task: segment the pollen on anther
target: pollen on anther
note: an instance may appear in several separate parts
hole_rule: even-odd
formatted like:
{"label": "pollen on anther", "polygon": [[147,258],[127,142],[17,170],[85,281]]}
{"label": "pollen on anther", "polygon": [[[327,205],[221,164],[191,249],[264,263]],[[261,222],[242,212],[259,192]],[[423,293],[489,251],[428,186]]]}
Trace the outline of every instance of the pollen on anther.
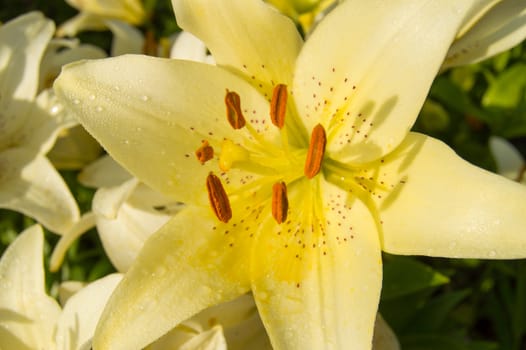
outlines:
{"label": "pollen on anther", "polygon": [[286,110],[287,102],[287,86],[283,84],[279,84],[274,87],[272,98],[270,102],[270,115],[272,123],[279,128],[283,128],[285,121]]}
{"label": "pollen on anther", "polygon": [[280,224],[287,219],[288,207],[287,188],[285,182],[278,182],[273,185],[272,190],[272,214],[277,223]]}
{"label": "pollen on anther", "polygon": [[203,140],[201,146],[196,150],[195,154],[197,158],[201,164],[205,164],[208,160],[212,159],[214,155],[214,151],[213,149],[206,140]]}
{"label": "pollen on anther", "polygon": [[222,222],[226,223],[232,218],[232,213],[230,204],[229,199],[222,185],[220,180],[217,176],[211,173],[207,176],[206,185],[210,204],[217,218]]}
{"label": "pollen on anther", "polygon": [[307,178],[311,179],[320,171],[323,158],[325,150],[326,142],[326,135],[325,130],[321,124],[317,124],[313,129],[310,142],[304,169],[304,173]]}
{"label": "pollen on anther", "polygon": [[241,109],[240,96],[235,92],[227,90],[226,92],[225,101],[227,115],[227,119],[230,125],[235,129],[240,129],[244,127],[246,122]]}

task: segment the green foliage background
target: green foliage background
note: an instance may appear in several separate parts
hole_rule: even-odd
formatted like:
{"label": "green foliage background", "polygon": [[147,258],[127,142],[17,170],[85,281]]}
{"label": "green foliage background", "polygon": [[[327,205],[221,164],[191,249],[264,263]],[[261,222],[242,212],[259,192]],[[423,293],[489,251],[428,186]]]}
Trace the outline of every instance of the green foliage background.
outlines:
{"label": "green foliage background", "polygon": [[[422,257],[403,257],[384,254],[384,282],[380,311],[399,337],[403,349],[416,350],[424,349],[477,350],[504,349],[515,350],[526,349],[526,260],[504,261],[445,259]],[[445,141],[463,158],[490,171],[496,171],[496,164],[488,146],[488,138],[494,134],[509,139],[524,155],[526,151],[526,45],[522,44],[485,62],[446,71],[436,78],[414,129]],[[98,236],[94,230],[72,245],[60,271],[46,276],[50,293],[56,296],[58,283],[64,280],[92,281],[115,270],[104,253]],[[0,9],[0,21],[4,22],[28,11],[39,10],[59,24],[77,13],[62,0],[3,0]],[[148,22],[141,28],[158,38],[178,31],[169,0],[147,0],[145,5],[150,14]],[[34,223],[31,219],[7,210],[0,210],[0,253],[4,250],[20,231]],[[78,184],[74,170],[62,173],[84,212],[90,208],[93,191]],[[83,42],[93,43],[108,50],[112,39],[108,32],[89,32],[78,35]],[[51,250],[58,240],[56,235],[46,233],[45,260],[47,264]]]}

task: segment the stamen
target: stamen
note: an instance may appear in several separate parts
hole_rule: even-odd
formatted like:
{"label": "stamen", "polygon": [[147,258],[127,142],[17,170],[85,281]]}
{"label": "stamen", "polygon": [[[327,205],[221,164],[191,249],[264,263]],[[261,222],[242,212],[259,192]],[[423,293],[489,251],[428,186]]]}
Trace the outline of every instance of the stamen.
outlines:
{"label": "stamen", "polygon": [[286,220],[288,211],[288,203],[287,190],[285,182],[278,182],[273,185],[272,192],[272,214],[277,223],[280,224]]}
{"label": "stamen", "polygon": [[326,142],[326,132],[321,124],[317,124],[313,129],[311,136],[310,142],[305,165],[304,172],[307,178],[311,179],[320,171],[323,158],[325,150]]}
{"label": "stamen", "polygon": [[272,123],[279,128],[282,129],[284,125],[285,121],[286,110],[287,96],[288,98],[287,91],[287,86],[283,84],[279,84],[274,87],[272,98],[270,102],[270,115]]}
{"label": "stamen", "polygon": [[201,146],[196,150],[195,154],[197,158],[200,162],[201,164],[205,164],[208,160],[212,159],[214,155],[214,151],[213,149],[206,140],[203,140]]}
{"label": "stamen", "polygon": [[230,203],[227,195],[223,187],[219,178],[211,172],[210,172],[206,179],[206,183],[208,194],[209,200],[212,208],[217,218],[222,222],[226,223],[232,218],[232,213]]}
{"label": "stamen", "polygon": [[225,100],[227,115],[227,119],[231,126],[235,129],[239,129],[244,127],[246,122],[241,110],[240,99],[239,95],[235,92],[227,90]]}

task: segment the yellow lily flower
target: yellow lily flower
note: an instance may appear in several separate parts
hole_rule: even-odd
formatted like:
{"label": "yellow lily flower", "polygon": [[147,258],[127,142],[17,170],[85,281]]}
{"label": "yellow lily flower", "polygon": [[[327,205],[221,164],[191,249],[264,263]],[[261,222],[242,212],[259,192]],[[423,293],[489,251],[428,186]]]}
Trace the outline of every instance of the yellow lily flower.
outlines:
{"label": "yellow lily flower", "polygon": [[410,131],[430,85],[465,17],[485,1],[345,1],[328,14],[304,44],[293,23],[260,0],[173,0],[178,24],[204,41],[218,65],[131,55],[67,65],[54,85],[57,93],[94,137],[133,174],[159,192],[186,203],[186,207],[146,241],[145,246],[112,297],[94,336],[94,349],[141,349],[201,309],[229,300],[251,290],[274,349],[370,349],[381,286],[381,250],[396,254],[414,254],[449,257],[514,258],[526,256],[526,237],[523,233],[526,188],[466,163],[442,142]]}
{"label": "yellow lily flower", "polygon": [[304,33],[309,33],[318,18],[324,15],[324,11],[329,11],[336,4],[337,0],[267,0],[267,2],[273,5],[280,11],[301,25],[302,29]]}
{"label": "yellow lily flower", "polygon": [[80,11],[79,14],[62,24],[57,31],[57,36],[74,36],[79,32],[86,30],[103,30],[107,28],[106,20],[118,20],[135,25],[139,25],[143,23],[146,18],[145,8],[140,0],[64,0],[71,6]]}

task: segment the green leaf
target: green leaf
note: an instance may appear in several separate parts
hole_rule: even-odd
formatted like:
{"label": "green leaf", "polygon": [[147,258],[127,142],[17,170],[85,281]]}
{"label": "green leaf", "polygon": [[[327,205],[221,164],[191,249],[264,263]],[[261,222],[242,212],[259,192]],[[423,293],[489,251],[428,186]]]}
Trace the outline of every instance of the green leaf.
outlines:
{"label": "green leaf", "polygon": [[482,105],[488,107],[514,108],[525,98],[526,78],[526,64],[522,63],[517,63],[498,76],[490,85],[482,99]]}
{"label": "green leaf", "polygon": [[430,288],[442,285],[450,281],[447,277],[434,270],[430,267],[410,257],[405,257],[393,256],[385,260],[384,267],[384,273],[382,295],[382,299],[386,300],[396,298]]}

